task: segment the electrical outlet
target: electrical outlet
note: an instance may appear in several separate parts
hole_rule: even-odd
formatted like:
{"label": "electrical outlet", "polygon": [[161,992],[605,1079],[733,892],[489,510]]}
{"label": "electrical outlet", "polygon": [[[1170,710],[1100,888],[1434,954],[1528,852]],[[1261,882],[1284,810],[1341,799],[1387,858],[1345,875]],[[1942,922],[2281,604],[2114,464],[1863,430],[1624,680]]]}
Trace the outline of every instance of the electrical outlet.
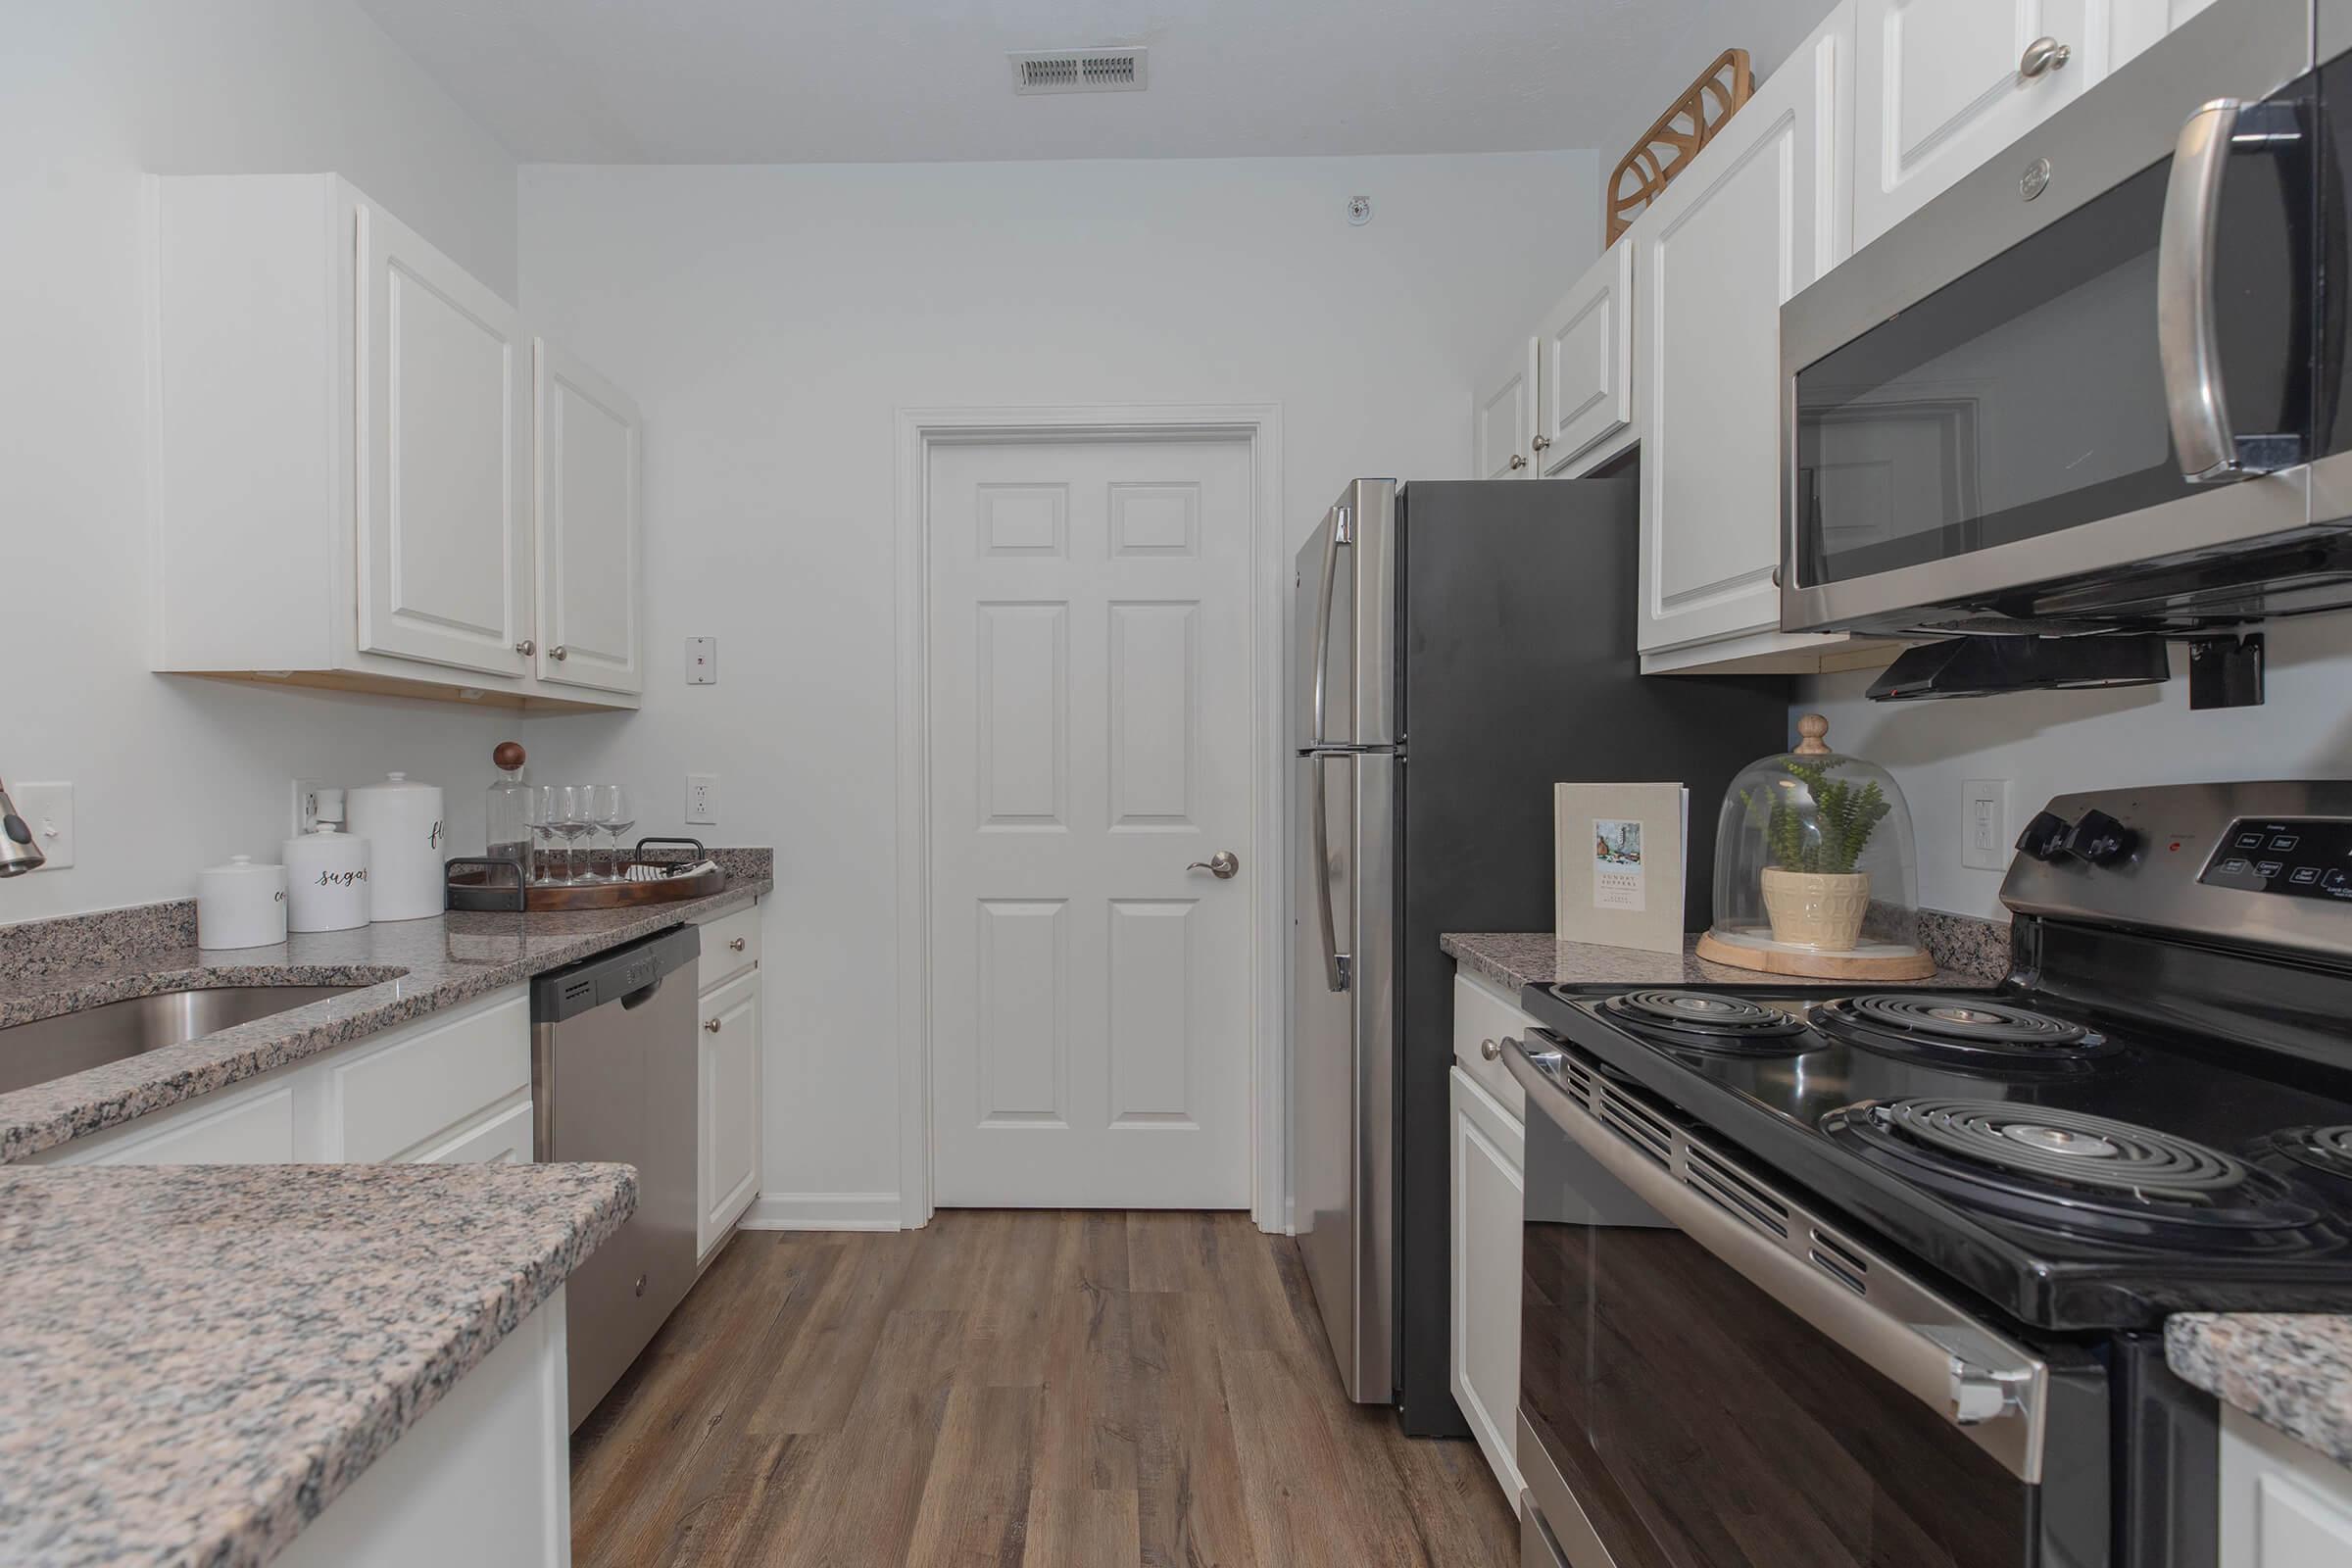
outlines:
{"label": "electrical outlet", "polygon": [[2013,848],[2007,826],[2009,781],[2005,779],[1971,779],[1964,782],[1962,806],[1962,864],[1972,868],[1999,871],[2007,869]]}
{"label": "electrical outlet", "polygon": [[291,837],[299,838],[310,832],[318,822],[318,792],[326,787],[322,781],[297,777],[292,782],[292,826]]}
{"label": "electrical outlet", "polygon": [[8,787],[16,810],[33,834],[32,842],[45,858],[44,870],[64,869],[73,865],[74,854],[74,785],[69,781],[52,782],[18,782]]}
{"label": "electrical outlet", "polygon": [[688,824],[714,825],[718,819],[719,778],[714,774],[688,775],[685,820]]}

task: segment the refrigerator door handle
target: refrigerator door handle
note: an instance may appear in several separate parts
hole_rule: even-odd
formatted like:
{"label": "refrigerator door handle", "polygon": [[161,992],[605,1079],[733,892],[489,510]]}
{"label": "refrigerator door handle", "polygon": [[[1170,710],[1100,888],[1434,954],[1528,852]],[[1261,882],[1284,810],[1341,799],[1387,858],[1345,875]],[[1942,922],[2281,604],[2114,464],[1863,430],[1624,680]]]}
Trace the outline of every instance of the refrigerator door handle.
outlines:
{"label": "refrigerator door handle", "polygon": [[[1317,748],[1331,743],[1326,731],[1327,691],[1329,668],[1329,636],[1336,578],[1339,547],[1349,542],[1348,507],[1338,505],[1326,514],[1323,563],[1314,644],[1314,676],[1312,684],[1312,741]],[[1330,927],[1328,917],[1324,927],[1328,938]]]}
{"label": "refrigerator door handle", "polygon": [[1315,853],[1314,861],[1322,951],[1324,955],[1327,988],[1334,993],[1344,993],[1349,989],[1351,959],[1338,951],[1331,884],[1331,867],[1324,767],[1330,757],[1319,754],[1310,757],[1311,831]]}

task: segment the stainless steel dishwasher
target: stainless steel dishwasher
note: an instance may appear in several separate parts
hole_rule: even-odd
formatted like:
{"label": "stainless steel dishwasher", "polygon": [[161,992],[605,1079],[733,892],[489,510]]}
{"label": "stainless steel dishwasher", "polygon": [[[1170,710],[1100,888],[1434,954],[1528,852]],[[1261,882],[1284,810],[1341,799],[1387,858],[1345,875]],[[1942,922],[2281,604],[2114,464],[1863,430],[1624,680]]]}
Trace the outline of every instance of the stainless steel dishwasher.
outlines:
{"label": "stainless steel dishwasher", "polygon": [[640,1198],[634,1215],[571,1276],[565,1290],[570,1424],[576,1428],[602,1399],[683,1298],[695,1279],[697,1249],[698,1052],[695,1036],[700,929],[687,924],[536,978],[532,987],[535,1154],[540,1161],[612,1161],[635,1166]]}

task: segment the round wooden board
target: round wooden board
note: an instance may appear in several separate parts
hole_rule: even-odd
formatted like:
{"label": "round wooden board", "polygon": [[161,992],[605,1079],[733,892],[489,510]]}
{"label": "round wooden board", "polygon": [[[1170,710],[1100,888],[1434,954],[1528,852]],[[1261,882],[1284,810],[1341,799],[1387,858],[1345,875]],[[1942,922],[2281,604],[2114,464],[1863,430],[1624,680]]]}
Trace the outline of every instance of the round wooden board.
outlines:
{"label": "round wooden board", "polygon": [[1936,973],[1935,958],[1920,951],[1863,956],[1814,953],[1793,949],[1726,943],[1709,932],[1701,935],[1694,949],[1697,956],[1709,961],[1777,975],[1840,980],[1886,981],[1926,979]]}

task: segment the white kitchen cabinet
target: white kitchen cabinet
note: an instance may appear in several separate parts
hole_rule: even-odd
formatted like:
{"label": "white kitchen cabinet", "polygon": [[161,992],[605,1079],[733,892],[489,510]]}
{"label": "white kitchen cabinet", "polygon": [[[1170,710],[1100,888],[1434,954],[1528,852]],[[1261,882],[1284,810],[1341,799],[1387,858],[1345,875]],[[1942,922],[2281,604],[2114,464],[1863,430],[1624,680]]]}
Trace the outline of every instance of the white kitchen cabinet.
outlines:
{"label": "white kitchen cabinet", "polygon": [[[575,441],[553,458],[560,561],[549,561],[535,512],[534,345],[514,309],[362,193],[334,175],[161,176],[154,181],[155,669],[553,709],[635,707],[642,682],[636,416],[618,394],[573,366],[566,384],[599,390],[602,425],[559,385],[555,413]],[[584,657],[548,674],[551,617],[578,630]]]}
{"label": "white kitchen cabinet", "polygon": [[2227,1404],[2222,1408],[2220,1530],[2220,1568],[2341,1568],[2352,1561],[2352,1469]]}
{"label": "white kitchen cabinet", "polygon": [[760,1174],[761,1070],[760,974],[756,967],[703,993],[700,1001],[698,1230],[698,1253],[706,1259],[729,1237],[735,1224],[759,1193]]}
{"label": "white kitchen cabinet", "polygon": [[156,1119],[159,1125],[136,1124],[139,1135],[118,1139],[90,1153],[86,1163],[170,1165],[285,1163],[296,1159],[295,1099],[290,1085],[277,1084],[229,1098],[225,1103],[213,1103],[209,1098],[195,1102],[187,1114]]}
{"label": "white kitchen cabinet", "polygon": [[[1856,42],[1857,93],[1854,172],[1854,241],[1864,245],[2097,82],[2110,70],[2117,9],[2135,0],[1858,0]],[[2027,53],[2044,38],[2066,51],[2063,65]]]}
{"label": "white kitchen cabinet", "polygon": [[560,347],[542,338],[535,341],[534,469],[539,572],[536,669],[541,682],[627,694],[643,691],[639,494],[640,415],[629,397]]}
{"label": "white kitchen cabinet", "polygon": [[1850,176],[1844,147],[1851,121],[1854,0],[1845,0],[1693,159],[1620,241],[1633,249],[1634,396],[1642,438],[1638,639],[1644,670],[1706,665],[1708,655],[1669,657],[1678,651],[1737,641],[1740,657],[1812,659],[1846,638],[1787,637],[1779,632],[1781,438],[1779,306],[1844,255],[1850,238]]}
{"label": "white kitchen cabinet", "polygon": [[417,1162],[453,1164],[481,1163],[530,1163],[534,1161],[535,1108],[527,1089],[510,1102],[416,1156]]}
{"label": "white kitchen cabinet", "polygon": [[2117,70],[2138,53],[2215,2],[2211,0],[2109,0],[2112,18],[2109,71]]}
{"label": "white kitchen cabinet", "polygon": [[1506,1497],[1517,1498],[1522,1488],[1515,1461],[1515,1426],[1520,1351],[1520,1292],[1524,1127],[1459,1064],[1450,1071],[1451,1142],[1451,1292],[1449,1372],[1451,1390]]}
{"label": "white kitchen cabinet", "polygon": [[1638,440],[1634,415],[1632,322],[1634,249],[1620,243],[1595,261],[1545,317],[1537,333],[1539,355],[1537,433],[1532,444],[1538,472],[1544,477],[1576,477]]}
{"label": "white kitchen cabinet", "polygon": [[1537,429],[1538,339],[1515,340],[1511,350],[1482,382],[1473,407],[1474,474],[1482,479],[1534,477],[1532,451]]}

